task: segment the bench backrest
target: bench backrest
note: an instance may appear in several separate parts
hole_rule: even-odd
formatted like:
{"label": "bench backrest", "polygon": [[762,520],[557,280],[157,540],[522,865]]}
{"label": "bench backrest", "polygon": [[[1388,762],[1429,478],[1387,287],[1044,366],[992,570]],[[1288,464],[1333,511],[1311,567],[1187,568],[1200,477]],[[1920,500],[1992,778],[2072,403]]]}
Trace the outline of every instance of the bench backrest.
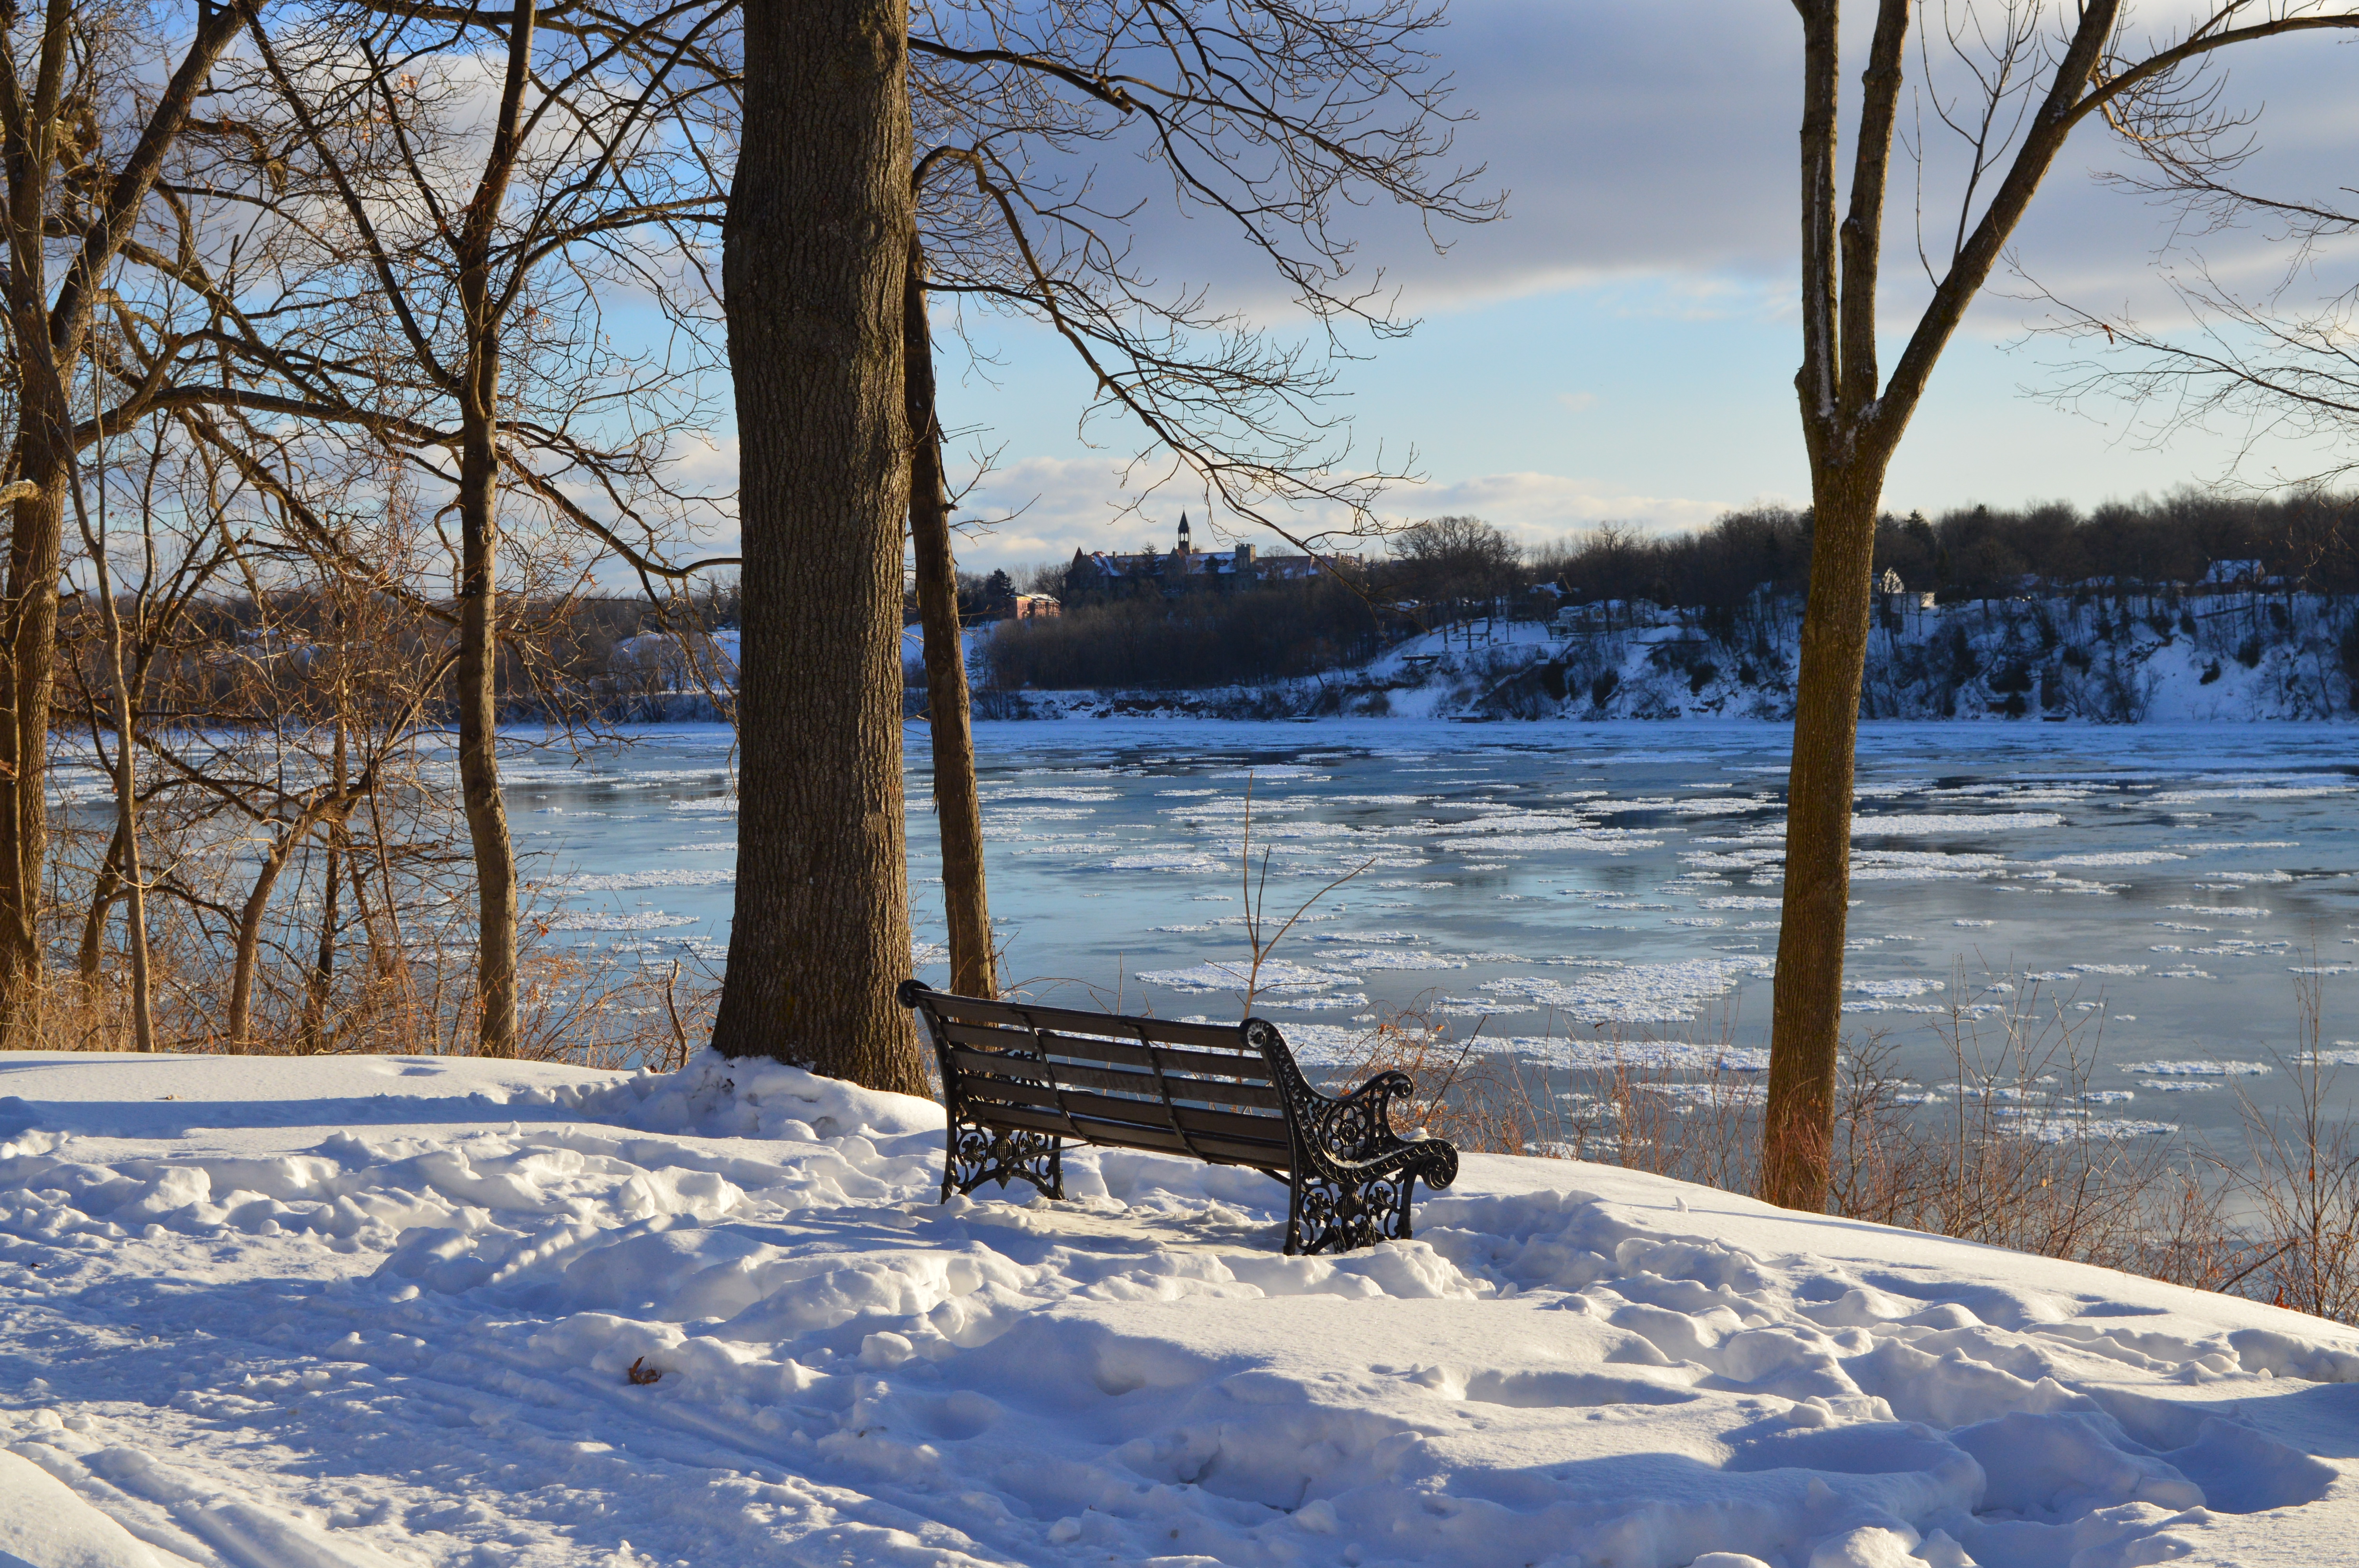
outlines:
{"label": "bench backrest", "polygon": [[1293,1164],[1278,1076],[1259,1047],[1249,1043],[1244,1025],[1199,1024],[966,998],[912,986],[904,994],[925,1019],[937,1049],[951,1114],[989,1126],[1049,1133],[1093,1143],[1190,1155],[1207,1161],[1284,1173]]}

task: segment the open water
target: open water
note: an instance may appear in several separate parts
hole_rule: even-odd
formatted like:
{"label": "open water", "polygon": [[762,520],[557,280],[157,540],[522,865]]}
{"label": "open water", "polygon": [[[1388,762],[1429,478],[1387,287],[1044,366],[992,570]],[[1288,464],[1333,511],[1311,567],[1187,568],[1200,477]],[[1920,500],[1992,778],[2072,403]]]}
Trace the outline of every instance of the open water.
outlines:
{"label": "open water", "polygon": [[[992,908],[1005,945],[1002,978],[1060,1000],[1217,1018],[1239,1017],[1252,961],[1245,918],[1257,900],[1266,934],[1309,905],[1264,961],[1254,1003],[1310,1059],[1343,1060],[1387,1009],[1419,1008],[1500,1049],[1562,1067],[1598,1065],[1618,1052],[1666,1065],[1755,1072],[1766,1060],[1788,738],[1784,726],[1734,722],[1520,725],[1376,720],[1278,723],[1082,721],[977,726]],[[2296,976],[2321,972],[2326,1051],[2348,1066],[2333,1098],[2347,1106],[2359,1070],[2359,731],[2340,724],[2104,727],[1988,723],[1867,725],[1862,731],[1846,1010],[1861,1028],[1886,1030],[1929,1089],[1956,1076],[1939,1030],[1970,1023],[1990,1047],[2011,1011],[2067,1022],[2095,1069],[2071,1087],[2091,1116],[2127,1130],[2232,1128],[2236,1087],[2277,1104],[2289,1086],[2269,1054],[2297,1044]],[[579,761],[524,760],[509,770],[519,841],[533,851],[558,940],[625,946],[652,962],[724,952],[734,861],[735,782],[725,729],[660,725]],[[923,727],[907,733],[918,974],[941,980],[940,892]]]}

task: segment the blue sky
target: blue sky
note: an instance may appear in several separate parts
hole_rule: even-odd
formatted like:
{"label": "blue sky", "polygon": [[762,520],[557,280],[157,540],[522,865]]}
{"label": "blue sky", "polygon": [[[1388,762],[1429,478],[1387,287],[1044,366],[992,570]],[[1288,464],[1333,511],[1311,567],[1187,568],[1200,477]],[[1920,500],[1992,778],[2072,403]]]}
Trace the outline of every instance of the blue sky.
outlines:
{"label": "blue sky", "polygon": [[[1757,1],[1459,0],[1441,49],[1462,107],[1477,113],[1459,149],[1510,191],[1507,221],[1467,232],[1438,257],[1385,213],[1369,214],[1367,254],[1397,283],[1421,329],[1344,368],[1345,403],[1362,449],[1416,449],[1427,484],[1396,491],[1380,510],[1397,519],[1473,511],[1538,544],[1614,519],[1654,529],[1699,525],[1729,506],[1808,496],[1790,383],[1799,356],[1793,251],[1799,28],[1790,6]],[[2239,460],[2241,431],[2183,431],[2163,446],[2136,437],[2118,405],[2061,409],[2038,395],[2061,385],[2076,350],[2024,333],[2042,309],[2019,298],[1990,297],[1950,351],[1897,460],[1886,497],[1895,510],[2060,498],[2085,505],[2194,482],[2314,470],[2318,454],[2267,445]],[[968,448],[998,450],[997,468],[968,499],[974,514],[1020,514],[963,546],[962,563],[984,569],[1167,539],[1186,496],[1158,496],[1143,518],[1118,521],[1117,440],[1093,449],[1074,433],[1089,386],[1047,333],[984,322],[977,336],[997,362],[989,379],[945,365],[947,423],[973,430]],[[2067,150],[2018,238],[2021,268],[2074,303],[2175,319],[2165,275],[2196,261],[2256,287],[2284,264],[2265,235],[2236,232],[2187,243],[2167,213],[2093,178],[2119,155],[2087,130]],[[2237,61],[2228,101],[2268,107],[2252,179],[2281,190],[2333,191],[2359,133],[2346,46],[2306,40],[2259,46]],[[1212,226],[1163,218],[1146,226],[1191,281],[1284,330],[1289,308]],[[1887,262],[1887,363],[1926,287],[1906,254]],[[1926,167],[1930,205],[1955,185],[1955,161],[1933,136]],[[1903,224],[1914,168],[1904,160],[1892,193]],[[2166,27],[2177,12],[2147,6],[2141,22]],[[1995,280],[2019,297],[2022,276]]]}

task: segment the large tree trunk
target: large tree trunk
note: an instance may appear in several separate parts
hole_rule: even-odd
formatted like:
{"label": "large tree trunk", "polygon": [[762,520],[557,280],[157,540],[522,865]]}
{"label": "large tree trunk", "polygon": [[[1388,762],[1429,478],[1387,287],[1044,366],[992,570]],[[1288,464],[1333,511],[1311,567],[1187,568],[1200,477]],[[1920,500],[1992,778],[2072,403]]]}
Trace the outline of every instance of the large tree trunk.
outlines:
{"label": "large tree trunk", "polygon": [[901,543],[910,458],[904,406],[903,282],[913,223],[904,7],[888,0],[753,0],[745,9],[745,97],[743,136],[724,235],[724,278],[740,438],[743,611],[740,852],[728,969],[712,1042],[724,1054],[769,1056],[881,1088],[921,1093],[926,1086],[912,1024],[893,992],[910,965],[901,768]]}
{"label": "large tree trunk", "polygon": [[948,492],[938,415],[922,243],[913,236],[904,297],[908,419],[912,441],[910,527],[928,686],[934,797],[940,835],[951,990],[967,996],[996,997],[996,986],[972,732],[970,695],[961,631]]}
{"label": "large tree trunk", "polygon": [[1808,601],[1802,628],[1790,769],[1782,909],[1773,999],[1773,1044],[1765,1124],[1761,1195],[1784,1206],[1819,1211],[1826,1203],[1837,1079],[1857,719],[1871,611],[1870,567],[1884,463],[1877,460],[1852,471],[1820,474],[1814,481],[1813,542]]}

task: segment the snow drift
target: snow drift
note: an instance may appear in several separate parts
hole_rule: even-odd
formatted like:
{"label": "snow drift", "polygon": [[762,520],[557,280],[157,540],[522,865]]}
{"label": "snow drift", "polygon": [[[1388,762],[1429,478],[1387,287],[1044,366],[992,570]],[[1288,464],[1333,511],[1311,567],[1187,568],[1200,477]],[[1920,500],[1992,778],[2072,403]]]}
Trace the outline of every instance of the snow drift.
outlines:
{"label": "snow drift", "polygon": [[1532,1563],[1602,1568],[1966,1564],[2114,1568],[2165,1561],[2321,1563],[2346,1553],[2359,1519],[2346,1475],[2359,1433],[2359,1335],[2267,1307],[1948,1240],[1781,1212],[1708,1189],[1572,1162],[1470,1156],[1452,1192],[1419,1197],[1417,1239],[1324,1260],[1277,1254],[1284,1190],[1261,1175],[1129,1152],[1069,1152],[1069,1203],[936,1201],[940,1111],[766,1064],[700,1059],[680,1074],[625,1079],[562,1067],[419,1058],[273,1060],[29,1055],[0,1066],[0,1552],[48,1568],[208,1564],[916,1563]]}

